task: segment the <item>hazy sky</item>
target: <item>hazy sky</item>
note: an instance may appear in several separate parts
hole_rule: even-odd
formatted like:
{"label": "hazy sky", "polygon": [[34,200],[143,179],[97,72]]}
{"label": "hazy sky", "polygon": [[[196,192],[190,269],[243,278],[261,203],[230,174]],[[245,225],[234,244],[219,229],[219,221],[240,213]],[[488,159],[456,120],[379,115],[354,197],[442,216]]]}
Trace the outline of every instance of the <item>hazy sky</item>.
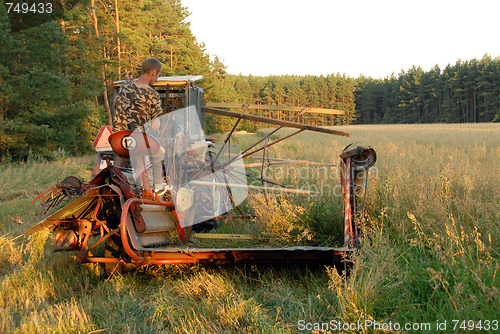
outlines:
{"label": "hazy sky", "polygon": [[431,0],[342,0],[287,0],[182,0],[183,5],[192,13],[188,19],[191,23],[191,28],[198,41],[205,43],[208,53],[219,56],[227,67],[228,73],[252,75],[309,74],[318,75],[341,72],[355,78],[362,74],[376,78],[390,76],[393,72],[397,74],[415,65],[427,70],[438,64],[441,68],[460,59],[482,58],[486,52],[493,57],[500,56],[500,0]]}

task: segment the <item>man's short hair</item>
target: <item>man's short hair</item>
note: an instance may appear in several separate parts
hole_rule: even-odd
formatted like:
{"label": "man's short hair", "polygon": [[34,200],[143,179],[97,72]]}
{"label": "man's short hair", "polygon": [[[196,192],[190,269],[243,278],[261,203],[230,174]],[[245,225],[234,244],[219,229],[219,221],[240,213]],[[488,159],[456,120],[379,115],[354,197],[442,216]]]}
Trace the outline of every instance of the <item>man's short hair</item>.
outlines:
{"label": "man's short hair", "polygon": [[150,72],[154,70],[161,71],[162,69],[162,65],[160,61],[158,59],[154,58],[149,58],[145,60],[144,61],[141,66],[141,74],[149,73]]}

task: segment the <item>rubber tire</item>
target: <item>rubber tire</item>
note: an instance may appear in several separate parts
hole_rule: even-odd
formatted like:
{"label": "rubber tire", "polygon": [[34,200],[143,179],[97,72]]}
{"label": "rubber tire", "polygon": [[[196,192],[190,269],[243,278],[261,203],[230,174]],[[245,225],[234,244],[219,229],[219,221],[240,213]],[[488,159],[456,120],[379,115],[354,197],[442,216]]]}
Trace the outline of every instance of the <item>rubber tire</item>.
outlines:
{"label": "rubber tire", "polygon": [[[106,240],[105,245],[104,256],[107,258],[117,258],[126,260],[130,258],[125,254],[122,244],[120,236],[114,234]],[[105,263],[104,265],[105,271],[108,277],[115,273],[124,273],[132,271],[136,266],[130,263]]]}

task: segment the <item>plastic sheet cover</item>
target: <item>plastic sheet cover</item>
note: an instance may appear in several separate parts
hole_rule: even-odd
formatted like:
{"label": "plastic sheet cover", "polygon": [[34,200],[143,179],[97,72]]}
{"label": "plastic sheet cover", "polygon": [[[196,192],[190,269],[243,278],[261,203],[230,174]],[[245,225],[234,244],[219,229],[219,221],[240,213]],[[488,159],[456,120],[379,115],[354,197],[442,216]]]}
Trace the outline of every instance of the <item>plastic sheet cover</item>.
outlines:
{"label": "plastic sheet cover", "polygon": [[152,188],[161,181],[171,188],[170,192],[181,225],[185,227],[203,222],[219,216],[231,210],[245,200],[248,194],[247,180],[242,160],[239,156],[241,152],[236,146],[224,142],[215,144],[207,142],[195,105],[185,108],[179,109],[154,119],[132,133],[131,145],[142,149],[130,149],[130,157],[136,183],[141,186],[142,173],[147,173],[147,178]]}

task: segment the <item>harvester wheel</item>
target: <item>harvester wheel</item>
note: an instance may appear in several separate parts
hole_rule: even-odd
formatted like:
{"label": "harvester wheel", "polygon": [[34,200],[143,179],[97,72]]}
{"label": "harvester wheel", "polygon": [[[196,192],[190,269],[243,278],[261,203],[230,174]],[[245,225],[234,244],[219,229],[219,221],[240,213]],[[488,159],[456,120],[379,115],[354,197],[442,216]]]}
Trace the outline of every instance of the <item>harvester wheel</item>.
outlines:
{"label": "harvester wheel", "polygon": [[[110,237],[106,240],[105,247],[104,256],[107,258],[116,258],[125,260],[129,258],[128,257],[125,252],[123,248],[120,236],[115,234]],[[136,267],[130,263],[121,262],[117,263],[105,263],[105,270],[107,275],[110,276],[115,273],[125,273],[133,270]]]}

